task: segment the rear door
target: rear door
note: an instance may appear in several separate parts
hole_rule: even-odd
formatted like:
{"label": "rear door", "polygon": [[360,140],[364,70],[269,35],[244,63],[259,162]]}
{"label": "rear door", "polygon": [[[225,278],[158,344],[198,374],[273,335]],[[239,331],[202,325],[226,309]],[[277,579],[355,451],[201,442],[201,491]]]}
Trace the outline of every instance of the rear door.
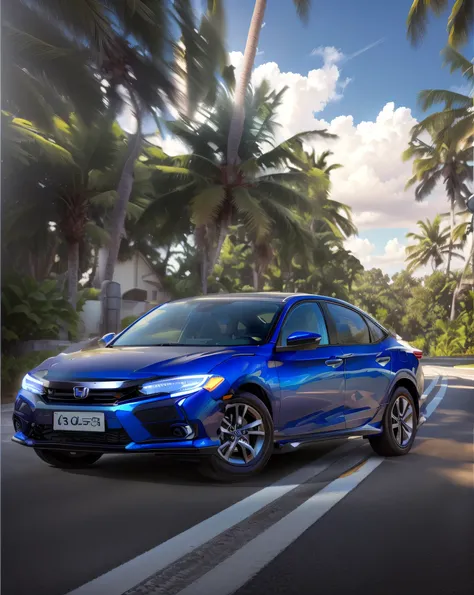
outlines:
{"label": "rear door", "polygon": [[334,342],[342,349],[342,356],[344,360],[345,386],[345,416],[346,428],[351,429],[370,423],[382,405],[391,380],[391,354],[386,349],[388,345],[388,339],[384,331],[367,318],[355,310],[335,303],[327,302],[325,308]]}
{"label": "rear door", "polygon": [[[344,363],[342,357],[342,348],[329,345],[329,336],[322,311],[316,300],[296,303],[287,315],[281,330],[277,348],[273,357],[277,367],[280,385],[281,404],[277,430],[277,435],[292,437],[305,436],[318,433],[345,429],[344,416],[345,401],[344,384]],[[286,342],[289,335],[297,331],[310,331],[318,333],[322,336],[320,345],[315,348],[302,350],[288,347]]]}

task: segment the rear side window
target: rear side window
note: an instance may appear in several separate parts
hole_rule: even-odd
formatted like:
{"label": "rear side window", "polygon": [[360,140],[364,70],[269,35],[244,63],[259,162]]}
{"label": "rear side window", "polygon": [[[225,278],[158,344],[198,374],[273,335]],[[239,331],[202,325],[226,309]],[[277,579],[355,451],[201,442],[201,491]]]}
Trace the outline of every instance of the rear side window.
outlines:
{"label": "rear side window", "polygon": [[377,343],[381,341],[386,337],[386,333],[379,327],[371,321],[369,319],[365,319],[370,330],[370,332],[372,343]]}
{"label": "rear side window", "polygon": [[343,345],[366,344],[370,343],[369,329],[363,317],[356,312],[343,306],[338,305],[331,303],[327,303],[327,308],[336,330],[337,338],[337,343]]}

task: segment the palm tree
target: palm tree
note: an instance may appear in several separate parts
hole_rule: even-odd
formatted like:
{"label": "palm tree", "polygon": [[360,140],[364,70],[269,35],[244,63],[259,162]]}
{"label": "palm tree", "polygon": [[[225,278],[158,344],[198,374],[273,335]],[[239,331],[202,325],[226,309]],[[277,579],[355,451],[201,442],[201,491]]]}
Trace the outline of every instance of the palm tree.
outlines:
{"label": "palm tree", "polygon": [[[450,244],[450,231],[441,228],[441,216],[437,215],[432,221],[418,221],[417,224],[420,229],[420,233],[407,233],[406,237],[416,241],[417,243],[406,248],[406,252],[407,256],[406,260],[408,264],[407,270],[411,272],[431,262],[433,271],[439,267],[444,261],[446,255],[450,253],[452,247]],[[452,253],[452,256],[463,258],[460,254]]]}
{"label": "palm tree", "polygon": [[[357,234],[357,229],[352,221],[351,207],[329,198],[329,185],[321,191],[310,184],[307,193],[313,204],[310,227],[312,231],[324,232],[331,231],[337,238],[344,239]],[[334,152],[327,150],[317,156],[314,149],[309,153],[304,150],[301,144],[295,144],[292,161],[304,172],[309,176],[319,176],[322,171],[329,180],[331,172],[344,166],[337,163],[329,164],[328,159]]]}
{"label": "palm tree", "polygon": [[[37,161],[31,162],[27,170],[22,172],[23,183],[19,183],[14,195],[16,200],[9,211],[8,228],[26,229],[33,240],[36,234],[43,238],[48,235],[48,229],[53,221],[57,239],[62,238],[67,248],[67,267],[69,300],[72,306],[76,307],[80,259],[81,253],[89,252],[88,244],[101,245],[108,241],[108,236],[104,228],[107,212],[112,210],[117,197],[115,189],[122,161],[127,151],[126,136],[116,123],[105,135],[99,123],[85,124],[77,115],[71,114],[67,122],[57,117],[53,120],[54,132],[51,136],[44,133],[44,142],[59,148],[69,159],[56,163],[49,163],[40,156]],[[147,201],[137,196],[133,203],[128,204],[129,216],[139,217]],[[58,240],[54,247],[53,257],[62,251]],[[41,137],[41,132],[35,129],[34,134]],[[138,163],[137,168],[145,168]]]}
{"label": "palm tree", "polygon": [[[430,110],[435,104],[444,104],[442,110],[431,114],[425,118],[412,129],[412,136],[420,136],[423,132],[436,130],[436,142],[451,142],[467,143],[474,135],[474,117],[472,93],[468,95],[450,90],[430,89],[421,91],[418,96],[418,100],[423,111]],[[449,65],[451,72],[460,71],[468,87],[472,87],[474,80],[473,64],[453,48],[449,46],[442,51],[445,65]]]}
{"label": "palm tree", "polygon": [[[441,15],[451,4],[448,0],[413,0],[407,20],[407,31],[408,37],[412,44],[417,44],[425,34],[430,11],[437,16]],[[453,0],[450,14],[447,26],[449,44],[454,47],[458,47],[466,43],[472,30],[474,19],[474,8],[471,0]]]}
{"label": "palm tree", "polygon": [[[221,0],[208,0],[208,9],[200,23],[196,23],[191,0],[129,2],[124,0],[75,0],[69,3],[58,0],[11,0],[3,13],[10,60],[2,60],[10,69],[2,69],[9,76],[4,106],[16,115],[18,110],[45,127],[54,113],[67,117],[66,109],[71,106],[87,122],[99,111],[105,111],[106,117],[102,120],[104,133],[124,106],[128,105],[136,119],[136,130],[129,140],[127,157],[124,161],[117,189],[118,198],[109,222],[109,246],[104,278],[112,280],[133,182],[134,163],[141,151],[143,120],[152,117],[160,126],[159,113],[166,113],[166,103],[176,101],[176,85],[168,57],[175,44],[175,23],[185,49],[186,61],[192,89],[196,90],[197,79],[204,88],[210,75],[212,80],[223,55],[223,11]],[[200,100],[199,93],[193,93],[190,103]]]}
{"label": "palm tree", "polygon": [[[161,13],[153,16],[151,37],[145,39],[147,54],[139,53],[135,50],[131,51],[127,39],[119,38],[118,43],[108,55],[107,70],[110,86],[117,96],[119,87],[125,87],[128,91],[136,122],[136,132],[129,144],[130,150],[124,165],[117,190],[118,196],[110,221],[108,254],[104,272],[103,280],[112,280],[122,238],[128,202],[132,190],[134,163],[141,151],[143,141],[141,128],[144,116],[148,113],[152,115],[160,126],[157,112],[166,113],[164,97],[168,98],[172,103],[176,101],[175,86],[163,57],[164,42],[167,28],[166,20]],[[186,66],[185,71],[189,76],[188,95],[188,116],[192,114],[194,108],[202,97],[202,92],[191,92],[213,84],[218,68],[222,64],[223,48],[223,11],[220,1],[208,0],[208,8],[199,27],[195,20],[191,0],[178,0],[173,3],[174,10],[171,15],[180,28]],[[152,5],[163,8],[163,4],[159,2]],[[136,27],[135,31],[139,36],[141,29]],[[122,31],[128,31],[128,22]],[[157,45],[156,37],[162,39]],[[116,47],[123,50],[116,53]],[[151,60],[147,60],[147,55],[151,55]]]}
{"label": "palm tree", "polygon": [[[248,86],[249,86],[253,67],[257,50],[260,33],[263,23],[267,0],[255,0],[255,4],[247,39],[240,78],[237,85],[235,93],[235,100],[231,123],[229,129],[227,148],[227,164],[229,168],[229,176],[236,177],[236,173],[231,171],[238,164],[239,158],[239,149],[244,128],[245,114],[245,100]],[[298,14],[303,20],[307,20],[310,4],[310,0],[293,0]]]}
{"label": "palm tree", "polygon": [[229,179],[226,163],[228,133],[233,107],[232,95],[223,87],[219,90],[215,106],[208,111],[204,123],[182,120],[169,125],[173,133],[190,147],[192,153],[172,158],[163,157],[154,162],[157,170],[178,180],[177,187],[159,197],[145,212],[144,219],[165,212],[177,221],[188,208],[194,227],[194,237],[201,256],[201,280],[203,293],[207,293],[207,280],[217,262],[230,225],[237,221],[245,222],[248,234],[256,246],[267,245],[274,233],[286,233],[301,238],[304,234],[295,212],[311,210],[311,202],[306,191],[310,183],[322,191],[328,184],[327,178],[321,170],[310,177],[301,171],[288,171],[285,167],[293,159],[293,148],[304,139],[333,137],[323,130],[300,133],[265,152],[263,148],[272,142],[276,123],[274,119],[276,108],[280,105],[284,91],[276,92],[270,90],[267,82],[263,81],[255,90],[249,89],[246,98],[246,118],[241,147],[241,160],[234,179]]}
{"label": "palm tree", "polygon": [[[51,129],[52,117],[56,114],[67,117],[70,107],[86,121],[96,116],[103,106],[103,100],[99,82],[90,66],[90,52],[63,28],[57,26],[50,20],[46,5],[51,3],[47,0],[42,11],[39,1],[24,2],[20,0],[9,0],[2,3],[2,109],[13,114],[27,119],[46,130]],[[68,4],[73,14],[78,3],[82,5],[87,14],[87,2],[76,1]],[[67,3],[57,2],[60,6],[65,7]]]}
{"label": "palm tree", "polygon": [[450,248],[448,252],[447,275],[450,271],[451,253],[454,246],[455,212],[456,207],[464,209],[469,191],[468,184],[472,177],[472,169],[469,165],[472,153],[469,142],[454,140],[445,135],[445,143],[439,140],[439,129],[434,121],[426,130],[430,133],[432,140],[430,145],[416,136],[412,137],[408,148],[403,154],[404,161],[415,158],[413,164],[413,176],[407,181],[406,189],[416,184],[415,200],[422,201],[429,196],[439,182],[444,182],[450,206],[451,220]]}

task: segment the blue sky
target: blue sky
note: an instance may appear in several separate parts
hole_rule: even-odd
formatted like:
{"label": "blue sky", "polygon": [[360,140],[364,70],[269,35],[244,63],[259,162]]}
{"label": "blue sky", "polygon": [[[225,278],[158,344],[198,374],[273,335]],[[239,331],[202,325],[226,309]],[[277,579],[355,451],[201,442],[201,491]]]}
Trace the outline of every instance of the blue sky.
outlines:
{"label": "blue sky", "polygon": [[[379,266],[391,274],[403,268],[407,231],[416,231],[416,221],[446,211],[446,198],[442,188],[438,188],[426,204],[416,206],[412,192],[404,192],[404,185],[411,172],[411,164],[402,163],[400,156],[408,141],[410,129],[423,115],[417,104],[417,93],[423,89],[460,87],[463,82],[460,75],[452,74],[442,64],[440,53],[447,41],[446,25],[449,13],[430,20],[426,35],[418,47],[412,47],[406,38],[406,19],[412,0],[339,0],[332,2],[313,0],[309,22],[305,26],[299,21],[292,0],[268,0],[264,26],[261,31],[255,74],[270,74],[274,86],[290,85],[290,99],[281,114],[289,119],[284,126],[284,132],[290,135],[313,126],[313,115],[341,137],[334,146],[335,158],[345,166],[336,172],[333,181],[333,196],[351,206],[359,229],[359,236],[348,245],[367,267]],[[229,52],[243,52],[254,5],[253,0],[226,0]],[[337,78],[336,89],[322,55],[311,55],[314,48],[336,48],[345,56],[334,63]],[[324,109],[311,108],[313,91],[315,107],[323,95]],[[316,83],[311,81],[310,71],[321,68]],[[315,88],[313,84],[326,86],[326,91]],[[351,81],[344,87],[340,84],[347,79]],[[464,52],[470,59],[469,50],[464,47]],[[276,70],[268,63],[276,63]]]}
{"label": "blue sky", "polygon": [[[311,56],[311,51],[320,46],[334,46],[348,56],[380,40],[377,46],[349,60],[341,66],[343,75],[352,79],[339,102],[327,107],[323,115],[327,120],[343,113],[351,113],[357,121],[372,119],[387,102],[394,101],[397,106],[409,106],[417,118],[421,115],[416,99],[418,90],[432,88],[448,88],[462,83],[461,77],[450,74],[448,68],[443,68],[440,53],[447,41],[446,26],[448,14],[432,19],[423,42],[414,49],[406,38],[406,19],[412,0],[337,0],[333,2],[313,0],[309,22],[304,26],[297,16],[292,0],[268,0],[264,27],[261,33],[259,51],[265,52],[257,57],[256,65],[269,61],[277,62],[281,70],[303,73],[321,66],[323,60],[318,56]],[[244,51],[248,29],[254,6],[253,0],[226,0],[229,51]]]}

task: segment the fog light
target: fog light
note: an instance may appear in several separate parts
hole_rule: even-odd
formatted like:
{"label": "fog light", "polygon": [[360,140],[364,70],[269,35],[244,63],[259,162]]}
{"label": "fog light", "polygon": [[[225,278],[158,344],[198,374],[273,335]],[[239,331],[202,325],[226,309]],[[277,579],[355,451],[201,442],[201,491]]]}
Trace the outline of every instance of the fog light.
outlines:
{"label": "fog light", "polygon": [[193,434],[193,432],[192,428],[188,425],[181,425],[177,426],[174,426],[172,430],[172,435],[178,438],[191,438]]}
{"label": "fog light", "polygon": [[15,418],[13,422],[14,428],[16,433],[22,431],[22,425],[20,421],[16,418]]}

